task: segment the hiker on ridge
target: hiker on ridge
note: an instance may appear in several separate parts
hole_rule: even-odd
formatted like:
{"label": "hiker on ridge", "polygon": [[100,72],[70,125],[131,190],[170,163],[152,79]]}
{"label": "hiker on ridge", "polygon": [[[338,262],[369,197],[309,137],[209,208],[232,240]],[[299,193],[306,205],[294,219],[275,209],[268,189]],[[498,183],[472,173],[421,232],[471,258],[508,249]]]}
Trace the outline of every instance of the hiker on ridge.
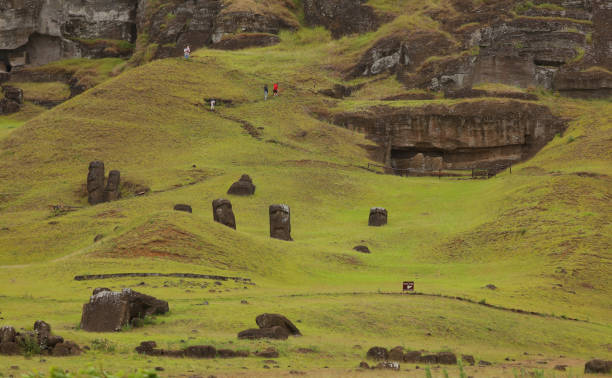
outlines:
{"label": "hiker on ridge", "polygon": [[264,101],[266,101],[268,96],[268,88],[266,83],[264,86]]}
{"label": "hiker on ridge", "polygon": [[273,88],[273,96],[278,96],[278,83],[274,83]]}
{"label": "hiker on ridge", "polygon": [[210,110],[212,111],[216,110],[215,109],[216,100],[215,99],[211,99],[210,102]]}

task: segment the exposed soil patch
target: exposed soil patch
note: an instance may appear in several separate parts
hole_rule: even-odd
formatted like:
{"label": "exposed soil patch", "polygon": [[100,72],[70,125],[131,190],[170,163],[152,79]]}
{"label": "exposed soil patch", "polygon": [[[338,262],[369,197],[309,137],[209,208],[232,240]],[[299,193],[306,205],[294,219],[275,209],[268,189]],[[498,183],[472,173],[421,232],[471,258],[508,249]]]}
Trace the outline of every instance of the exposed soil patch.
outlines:
{"label": "exposed soil patch", "polygon": [[204,243],[195,235],[183,230],[167,222],[162,222],[152,225],[148,224],[140,226],[116,239],[111,250],[103,252],[98,252],[97,255],[103,257],[121,258],[132,257],[152,257],[169,259],[179,261],[194,261],[198,259],[194,252],[202,251]]}

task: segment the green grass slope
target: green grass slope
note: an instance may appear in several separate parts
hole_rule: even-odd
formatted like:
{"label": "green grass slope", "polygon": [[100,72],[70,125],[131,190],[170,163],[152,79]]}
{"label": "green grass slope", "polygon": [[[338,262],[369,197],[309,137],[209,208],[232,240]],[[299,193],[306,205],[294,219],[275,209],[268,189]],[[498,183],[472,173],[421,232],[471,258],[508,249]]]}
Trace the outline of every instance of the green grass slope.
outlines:
{"label": "green grass slope", "polygon": [[[449,350],[500,363],[507,357],[526,361],[533,355],[612,358],[611,308],[612,176],[612,105],[604,101],[577,101],[543,95],[541,100],[557,114],[571,118],[570,127],[533,158],[491,180],[457,180],[384,176],[362,169],[370,162],[363,136],[316,119],[311,110],[339,105],[315,92],[340,81],[330,62],[338,42],[325,40],[296,41],[309,31],[302,31],[274,47],[233,52],[199,50],[192,60],[164,59],[128,71],[40,115],[0,137],[0,275],[2,323],[29,328],[37,318],[49,321],[58,333],[87,346],[95,339],[108,338],[114,347],[52,362],[73,370],[90,364],[115,370],[163,365],[168,376],[212,372],[265,374],[260,358],[198,361],[142,357],[132,351],[141,340],[154,339],[164,348],[206,343],[254,351],[270,344],[281,350],[278,373],[296,369],[324,376],[350,375],[371,345],[402,346],[414,349]],[[131,287],[169,301],[171,312],[143,328],[111,334],[89,334],[78,329],[81,307],[96,286]],[[305,336],[282,342],[237,342],[236,332],[254,325],[254,317],[261,312],[279,312],[296,321]],[[103,159],[107,170],[118,169],[125,184],[123,200],[89,207],[83,187],[89,161]],[[236,275],[253,279],[254,286],[186,279],[120,279],[76,282],[73,275],[121,272],[185,272]],[[251,175],[257,187],[254,197],[230,197],[236,215],[237,231],[212,222],[211,200],[224,197],[229,186],[244,173]],[[274,240],[268,237],[268,205],[284,202],[291,207],[293,243]],[[0,356],[0,372],[8,374],[12,363],[24,369],[48,370],[49,361]],[[366,226],[371,206],[382,206],[389,210],[389,225],[379,228]],[[418,293],[464,297],[472,302],[433,296],[399,296],[402,280],[415,280]],[[263,84],[281,83],[281,96],[263,102]],[[476,302],[548,314],[538,317],[487,307]],[[194,214],[171,211],[175,203],[190,203]],[[367,244],[373,252],[367,256],[351,250],[354,245]],[[210,112],[204,98],[217,98],[217,112]],[[133,187],[150,187],[147,195],[134,196]],[[68,213],[52,209],[58,204],[74,207]],[[387,87],[373,82],[377,96]],[[313,348],[313,353],[298,353],[298,348]],[[499,287],[494,291],[484,288],[488,283]],[[398,86],[388,85],[394,95]]]}

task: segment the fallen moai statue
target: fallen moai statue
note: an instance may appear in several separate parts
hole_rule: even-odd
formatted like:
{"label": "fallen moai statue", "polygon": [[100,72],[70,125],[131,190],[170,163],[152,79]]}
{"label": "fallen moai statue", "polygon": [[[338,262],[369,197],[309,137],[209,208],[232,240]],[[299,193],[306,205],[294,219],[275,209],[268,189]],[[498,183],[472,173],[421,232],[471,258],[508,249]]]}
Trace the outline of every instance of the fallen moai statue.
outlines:
{"label": "fallen moai statue", "polygon": [[155,341],[143,341],[135,350],[137,353],[152,356],[179,357],[194,358],[212,358],[219,357],[224,358],[247,357],[251,354],[246,350],[239,350],[221,349],[217,350],[215,347],[208,345],[194,345],[181,350],[168,350],[157,348],[157,345]]}
{"label": "fallen moai statue", "polygon": [[54,356],[68,356],[80,354],[81,350],[79,346],[73,342],[64,340],[61,336],[51,334],[51,327],[48,323],[39,320],[34,323],[33,331],[17,332],[13,326],[4,326],[0,328],[0,355],[13,355],[40,354]]}
{"label": "fallen moai statue", "polygon": [[299,329],[288,319],[284,316],[279,314],[269,314],[265,313],[256,317],[256,324],[260,327],[249,329],[239,332],[238,337],[240,339],[259,339],[263,338],[278,339],[287,339],[290,335],[297,336],[301,336]]}
{"label": "fallen moai statue", "polygon": [[107,332],[120,331],[122,327],[135,322],[135,319],[141,319],[146,316],[163,314],[169,311],[168,302],[129,289],[124,289],[118,293],[106,288],[96,288],[90,298],[90,302],[83,305],[82,317],[80,325],[82,330],[93,332]]}

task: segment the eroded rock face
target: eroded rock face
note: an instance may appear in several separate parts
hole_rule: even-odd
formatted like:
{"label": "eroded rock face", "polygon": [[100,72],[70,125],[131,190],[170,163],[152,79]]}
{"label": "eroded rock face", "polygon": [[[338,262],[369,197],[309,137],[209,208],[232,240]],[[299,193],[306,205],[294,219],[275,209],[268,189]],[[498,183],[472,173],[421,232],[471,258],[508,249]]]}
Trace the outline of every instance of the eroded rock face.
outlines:
{"label": "eroded rock face", "polygon": [[240,179],[232,184],[228,190],[227,194],[236,195],[246,196],[254,194],[256,188],[252,180],[249,175],[243,174]]}
{"label": "eroded rock face", "polygon": [[292,241],[291,235],[290,212],[290,208],[286,205],[283,204],[279,205],[270,205],[269,209],[270,223],[270,236],[273,238],[289,241]]}
{"label": "eroded rock face", "polygon": [[379,207],[374,207],[370,209],[370,211],[368,223],[369,226],[382,226],[387,224],[387,210],[383,208]]}
{"label": "eroded rock face", "polygon": [[106,187],[104,191],[104,201],[107,202],[116,200],[120,198],[120,172],[117,170],[111,170],[109,173]]}
{"label": "eroded rock face", "polygon": [[12,50],[12,53],[27,53],[27,63],[35,65],[45,64],[55,60],[70,57],[86,56],[86,49],[76,39],[90,40],[99,39],[108,39],[129,41],[133,42],[136,38],[135,19],[138,0],[119,0],[110,2],[103,0],[91,0],[84,2],[77,0],[25,0],[4,2],[0,18],[0,50]]}
{"label": "eroded rock face", "polygon": [[382,151],[388,151],[391,166],[398,168],[419,168],[433,170],[444,168],[494,168],[500,165],[518,161],[528,158],[542,147],[558,133],[562,133],[566,129],[566,124],[552,115],[549,109],[545,106],[511,100],[502,102],[497,101],[484,100],[480,101],[464,102],[453,105],[428,105],[420,107],[376,107],[364,112],[338,114],[333,123],[365,133],[367,137],[380,145]]}
{"label": "eroded rock face", "polygon": [[231,202],[226,199],[217,199],[212,202],[213,211],[213,215],[214,221],[225,225],[231,228],[236,229],[236,223],[234,214],[232,208]]}
{"label": "eroded rock face", "polygon": [[588,71],[566,71],[557,73],[554,78],[553,89],[571,97],[588,98],[606,98],[612,96],[612,74],[606,71],[598,69]]}
{"label": "eroded rock face", "polygon": [[81,329],[92,332],[107,332],[120,331],[122,327],[130,323],[133,318],[143,318],[148,315],[155,315],[165,313],[169,311],[168,303],[150,296],[133,291],[130,289],[124,289],[120,292],[115,292],[107,290],[95,291],[91,297],[89,303],[83,304],[83,309],[81,323]]}
{"label": "eroded rock face", "polygon": [[376,15],[371,7],[364,5],[362,1],[358,0],[305,0],[303,3],[306,23],[310,26],[323,26],[330,30],[334,38],[338,38],[342,36],[357,33],[363,33],[374,30],[380,25],[381,21]]}
{"label": "eroded rock face", "polygon": [[104,181],[105,177],[104,170],[104,163],[100,161],[94,161],[89,164],[89,170],[87,178],[87,184],[88,200],[89,204],[93,205],[104,202]]}

